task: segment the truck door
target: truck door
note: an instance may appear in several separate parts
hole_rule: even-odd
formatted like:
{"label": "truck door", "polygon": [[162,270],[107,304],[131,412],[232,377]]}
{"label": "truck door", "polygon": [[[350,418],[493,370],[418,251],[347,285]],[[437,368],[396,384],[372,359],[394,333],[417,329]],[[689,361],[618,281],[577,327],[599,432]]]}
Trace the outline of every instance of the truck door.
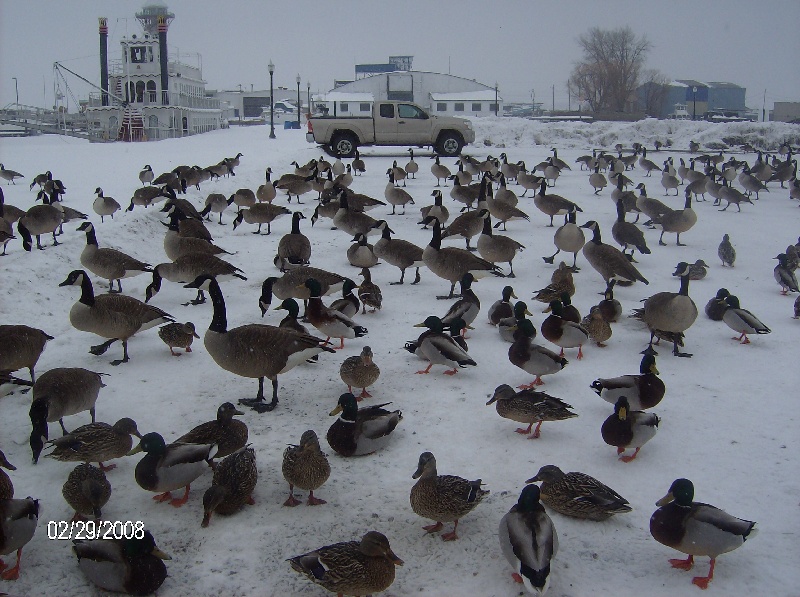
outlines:
{"label": "truck door", "polygon": [[383,144],[392,145],[397,143],[398,125],[396,114],[396,105],[392,103],[378,103],[374,118],[375,140],[377,144]]}
{"label": "truck door", "polygon": [[398,143],[409,145],[426,145],[431,143],[431,121],[427,113],[418,107],[412,104],[402,103],[397,103],[398,120],[397,118]]}

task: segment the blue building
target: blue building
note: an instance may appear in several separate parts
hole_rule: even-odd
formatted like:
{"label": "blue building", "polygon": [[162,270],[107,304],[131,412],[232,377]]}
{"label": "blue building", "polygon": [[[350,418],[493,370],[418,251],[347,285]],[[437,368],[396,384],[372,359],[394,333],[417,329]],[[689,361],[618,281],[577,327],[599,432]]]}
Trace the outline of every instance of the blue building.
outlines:
{"label": "blue building", "polygon": [[704,118],[716,116],[737,117],[744,117],[748,111],[745,102],[746,89],[733,83],[725,82],[704,82],[693,80],[675,80],[663,85],[651,83],[640,86],[637,90],[637,99],[640,109],[650,116],[661,118]]}

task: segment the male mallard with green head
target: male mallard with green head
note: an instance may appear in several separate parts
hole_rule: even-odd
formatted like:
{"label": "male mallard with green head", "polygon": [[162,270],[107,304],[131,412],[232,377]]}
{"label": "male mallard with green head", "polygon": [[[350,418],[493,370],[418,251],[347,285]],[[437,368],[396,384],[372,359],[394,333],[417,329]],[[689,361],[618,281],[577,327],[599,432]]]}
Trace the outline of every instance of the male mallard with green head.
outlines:
{"label": "male mallard with green head", "polygon": [[389,411],[382,408],[391,403],[386,403],[359,409],[356,398],[350,393],[345,393],[340,396],[337,406],[330,414],[330,416],[340,415],[328,430],[326,438],[331,448],[339,454],[346,457],[370,454],[384,447],[388,442],[392,433],[402,419],[402,412],[398,410]]}
{"label": "male mallard with green head", "polygon": [[636,458],[642,446],[655,436],[660,420],[657,415],[640,411],[631,411],[629,403],[626,397],[622,396],[616,402],[613,414],[608,417],[601,426],[601,433],[604,440],[608,445],[617,447],[617,454],[621,455],[626,449],[635,448],[635,452],[629,456],[620,456],[620,460],[627,463]]}
{"label": "male mallard with green head", "polygon": [[625,375],[613,378],[597,378],[590,386],[599,396],[609,403],[616,404],[620,397],[625,396],[631,408],[635,411],[645,410],[653,407],[660,403],[665,393],[665,383],[658,377],[655,356],[646,350],[640,364],[640,375]]}

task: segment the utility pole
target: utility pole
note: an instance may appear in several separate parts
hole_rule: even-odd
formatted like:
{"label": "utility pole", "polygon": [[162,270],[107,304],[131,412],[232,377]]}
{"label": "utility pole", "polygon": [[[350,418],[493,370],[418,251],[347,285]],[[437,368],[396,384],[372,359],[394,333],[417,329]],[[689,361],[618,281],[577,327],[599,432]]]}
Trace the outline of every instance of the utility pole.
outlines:
{"label": "utility pole", "polygon": [[535,89],[531,89],[532,110],[531,116],[536,116],[535,99]]}
{"label": "utility pole", "polygon": [[555,85],[553,85],[552,88],[552,112],[556,111],[555,110],[555,96],[554,92],[555,88]]}
{"label": "utility pole", "polygon": [[571,95],[570,88],[569,84],[567,84],[568,104],[568,111],[571,112]]}
{"label": "utility pole", "polygon": [[764,91],[762,107],[762,117],[764,122],[768,121],[767,120],[766,113],[766,88]]}

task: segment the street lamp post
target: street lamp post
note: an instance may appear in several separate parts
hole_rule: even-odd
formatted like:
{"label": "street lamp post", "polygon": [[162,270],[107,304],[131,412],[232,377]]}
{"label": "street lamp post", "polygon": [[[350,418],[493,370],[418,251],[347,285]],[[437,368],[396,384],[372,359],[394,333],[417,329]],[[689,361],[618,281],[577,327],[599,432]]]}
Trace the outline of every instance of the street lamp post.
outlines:
{"label": "street lamp post", "polygon": [[297,91],[297,116],[298,114],[297,128],[300,129],[301,125],[301,107],[300,88],[301,78],[298,72],[296,77]]}
{"label": "street lamp post", "polygon": [[499,102],[498,95],[498,85],[496,81],[495,86],[495,116],[498,116],[498,110],[499,106],[498,103]]}
{"label": "street lamp post", "polygon": [[12,77],[12,78],[15,82],[16,103],[17,107],[19,104],[18,85],[17,77]]}
{"label": "street lamp post", "polygon": [[274,103],[273,78],[275,67],[271,60],[268,64],[268,69],[270,77],[270,130],[269,139],[276,139],[274,128]]}
{"label": "street lamp post", "polygon": [[310,81],[307,81],[307,110],[307,114],[310,115],[311,113],[311,107],[310,86]]}
{"label": "street lamp post", "polygon": [[693,94],[693,120],[696,120],[696,99],[697,87],[693,86],[692,90]]}

